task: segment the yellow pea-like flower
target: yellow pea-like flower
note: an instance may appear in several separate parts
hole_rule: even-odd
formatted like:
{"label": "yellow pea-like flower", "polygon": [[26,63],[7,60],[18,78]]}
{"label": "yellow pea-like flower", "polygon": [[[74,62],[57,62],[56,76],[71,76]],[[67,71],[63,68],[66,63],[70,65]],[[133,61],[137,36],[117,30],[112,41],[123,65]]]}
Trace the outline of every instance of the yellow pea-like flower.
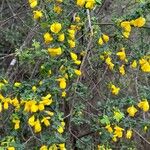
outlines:
{"label": "yellow pea-like flower", "polygon": [[55,33],[55,34],[59,33],[62,28],[62,25],[60,23],[56,22],[57,23],[53,23],[50,27],[51,32]]}

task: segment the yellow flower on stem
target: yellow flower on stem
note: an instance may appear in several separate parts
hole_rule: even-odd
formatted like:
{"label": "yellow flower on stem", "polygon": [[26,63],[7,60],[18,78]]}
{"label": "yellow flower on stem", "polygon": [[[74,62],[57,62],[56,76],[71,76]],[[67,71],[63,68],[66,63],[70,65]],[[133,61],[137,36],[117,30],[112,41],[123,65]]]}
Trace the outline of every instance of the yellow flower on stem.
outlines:
{"label": "yellow flower on stem", "polygon": [[71,40],[68,40],[68,45],[69,43],[70,48],[75,48],[76,44],[75,41]]}
{"label": "yellow flower on stem", "polygon": [[20,87],[21,85],[21,83],[19,82],[15,82],[14,85],[16,87]]}
{"label": "yellow flower on stem", "polygon": [[20,128],[20,120],[18,119],[14,119],[11,121],[15,124],[14,129],[16,130]]}
{"label": "yellow flower on stem", "polygon": [[60,78],[56,80],[59,81],[59,85],[60,89],[65,89],[67,84],[66,83],[66,79],[64,78]]}
{"label": "yellow flower on stem", "polygon": [[37,91],[37,87],[36,86],[32,86],[32,91],[35,92]]}
{"label": "yellow flower on stem", "polygon": [[53,38],[51,34],[47,32],[44,34],[44,40],[45,44],[48,44],[53,41]]}
{"label": "yellow flower on stem", "polygon": [[131,21],[130,24],[136,27],[143,27],[145,25],[146,21],[146,19],[142,17],[140,17],[136,19]]}
{"label": "yellow flower on stem", "polygon": [[70,52],[70,55],[73,61],[76,61],[78,57],[76,56],[78,55],[72,52]]}
{"label": "yellow flower on stem", "polygon": [[124,32],[122,33],[124,37],[128,39],[130,35],[130,32]]}
{"label": "yellow flower on stem", "polygon": [[130,128],[129,130],[127,130],[126,134],[126,138],[129,139],[131,139],[133,132]]}
{"label": "yellow flower on stem", "polygon": [[109,36],[105,34],[103,34],[102,37],[104,42],[107,43],[109,40]]}
{"label": "yellow flower on stem", "polygon": [[51,32],[55,33],[55,34],[59,33],[62,28],[62,25],[60,23],[56,22],[57,23],[53,23],[50,27]]}
{"label": "yellow flower on stem", "polygon": [[74,71],[77,76],[81,76],[81,74],[82,74],[80,70],[76,69]]}
{"label": "yellow flower on stem", "polygon": [[105,126],[105,127],[109,133],[112,133],[113,131],[112,127],[109,125]]}
{"label": "yellow flower on stem", "polygon": [[8,150],[16,150],[14,149],[16,148],[11,146],[6,149]]}
{"label": "yellow flower on stem", "polygon": [[136,67],[137,69],[137,61],[135,60],[131,63],[131,67],[135,69]]}
{"label": "yellow flower on stem", "polygon": [[117,52],[116,54],[119,58],[121,60],[125,60],[126,58],[125,48],[121,48],[121,51]]}
{"label": "yellow flower on stem", "polygon": [[55,13],[60,14],[62,12],[62,8],[58,5],[54,5],[54,8],[53,9]]}
{"label": "yellow flower on stem", "polygon": [[140,108],[145,112],[149,111],[149,101],[148,103],[147,99],[143,99],[142,101],[138,103],[138,107]]}
{"label": "yellow flower on stem", "polygon": [[41,123],[44,123],[46,127],[47,126],[50,126],[50,120],[49,122],[50,117],[43,117],[43,120],[42,118]]}
{"label": "yellow flower on stem", "polygon": [[125,75],[125,72],[124,65],[122,65],[119,67],[119,71],[121,75]]}
{"label": "yellow flower on stem", "polygon": [[37,20],[41,19],[43,16],[43,15],[42,11],[38,10],[34,11],[33,12],[33,18]]}
{"label": "yellow flower on stem", "polygon": [[57,47],[59,48],[48,48],[48,52],[50,55],[50,56],[54,57],[58,56],[62,54],[62,50],[61,47]]}
{"label": "yellow flower on stem", "polygon": [[63,91],[61,96],[64,97],[66,97],[66,93],[67,92]]}
{"label": "yellow flower on stem", "polygon": [[108,56],[105,61],[105,62],[108,66],[110,70],[113,70],[114,66],[113,62],[112,64],[112,59]]}
{"label": "yellow flower on stem", "polygon": [[65,145],[65,143],[62,143],[58,144],[58,145],[60,149],[61,150],[66,150]]}
{"label": "yellow flower on stem", "polygon": [[119,138],[120,138],[124,135],[123,134],[124,129],[118,126],[115,126],[114,128],[115,132],[114,130],[114,135]]}
{"label": "yellow flower on stem", "polygon": [[38,119],[35,121],[34,128],[35,133],[37,133],[41,131],[42,129],[40,122],[40,120]]}
{"label": "yellow flower on stem", "polygon": [[34,115],[32,116],[28,119],[28,123],[30,126],[34,126],[35,124],[35,116]]}
{"label": "yellow flower on stem", "polygon": [[83,7],[85,4],[86,0],[77,0],[76,4],[81,7]]}
{"label": "yellow flower on stem", "polygon": [[123,21],[122,23],[121,21],[121,26],[125,31],[126,32],[131,32],[131,26],[129,21]]}
{"label": "yellow flower on stem", "polygon": [[144,72],[150,72],[150,62],[148,62],[148,60],[143,58],[139,60],[139,64],[141,65],[141,70]]}
{"label": "yellow flower on stem", "polygon": [[64,33],[60,34],[58,37],[58,41],[63,42],[65,38],[65,37]]}
{"label": "yellow flower on stem", "polygon": [[96,1],[94,0],[86,0],[85,8],[86,7],[88,9],[93,9],[95,5]]}
{"label": "yellow flower on stem", "polygon": [[98,40],[98,44],[102,46],[104,43],[104,42],[103,40],[101,36]]}
{"label": "yellow flower on stem", "polygon": [[134,117],[137,111],[137,110],[133,105],[127,108],[127,113],[128,111],[129,116]]}
{"label": "yellow flower on stem", "polygon": [[44,145],[40,147],[40,150],[48,150],[48,147],[45,145]]}
{"label": "yellow flower on stem", "polygon": [[115,86],[116,85],[111,84],[111,86],[110,86],[112,94],[117,95],[119,94],[120,88]]}
{"label": "yellow flower on stem", "polygon": [[29,3],[31,8],[35,8],[36,7],[38,3],[37,0],[29,0]]}

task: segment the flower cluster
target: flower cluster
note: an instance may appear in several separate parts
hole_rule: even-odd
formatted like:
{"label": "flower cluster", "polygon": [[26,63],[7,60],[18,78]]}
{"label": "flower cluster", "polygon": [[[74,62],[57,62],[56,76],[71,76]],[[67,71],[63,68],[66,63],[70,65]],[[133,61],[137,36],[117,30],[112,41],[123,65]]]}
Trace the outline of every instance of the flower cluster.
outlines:
{"label": "flower cluster", "polygon": [[76,0],[77,5],[81,7],[82,7],[86,6],[84,7],[88,9],[93,9],[96,3],[96,1],[94,0]]}
{"label": "flower cluster", "polygon": [[131,30],[131,26],[138,27],[139,28],[144,26],[146,22],[145,18],[141,17],[138,18],[134,20],[128,21],[122,21],[120,25],[122,26],[120,27],[124,30],[123,31],[122,33],[125,38],[129,38]]}

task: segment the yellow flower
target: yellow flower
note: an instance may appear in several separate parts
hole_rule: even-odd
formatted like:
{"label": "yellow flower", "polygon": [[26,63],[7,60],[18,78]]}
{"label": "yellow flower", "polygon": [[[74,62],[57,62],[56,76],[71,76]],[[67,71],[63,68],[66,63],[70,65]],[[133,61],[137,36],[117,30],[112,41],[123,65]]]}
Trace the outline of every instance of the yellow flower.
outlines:
{"label": "yellow flower", "polygon": [[47,119],[50,119],[50,117],[43,117],[43,120],[42,118],[41,123],[44,123],[46,127],[47,126],[50,126],[50,121]]}
{"label": "yellow flower", "polygon": [[64,78],[60,78],[56,80],[59,81],[59,86],[61,89],[65,89],[66,87],[66,79]]}
{"label": "yellow flower", "polygon": [[54,144],[48,148],[50,149],[48,150],[58,150],[57,146]]}
{"label": "yellow flower", "polygon": [[130,34],[130,32],[124,32],[122,33],[125,38],[129,38]]}
{"label": "yellow flower", "polygon": [[147,126],[144,126],[144,131],[146,132],[148,128]]}
{"label": "yellow flower", "polygon": [[42,104],[43,101],[39,103],[38,107],[39,111],[41,111],[45,109],[45,107],[43,103]]}
{"label": "yellow flower", "polygon": [[88,9],[93,9],[95,5],[96,1],[95,3],[95,0],[86,0],[86,5],[84,6]]}
{"label": "yellow flower", "polygon": [[75,39],[75,34],[77,32],[73,29],[68,29],[68,33],[69,37],[73,40]]}
{"label": "yellow flower", "polygon": [[132,69],[133,68],[137,68],[137,61],[135,59],[131,64]]}
{"label": "yellow flower", "polygon": [[146,21],[146,19],[142,17],[140,17],[136,19],[131,21],[131,25],[135,26],[136,27],[143,27],[145,25]]}
{"label": "yellow flower", "polygon": [[105,34],[103,34],[102,37],[105,43],[107,43],[109,40],[109,36]]}
{"label": "yellow flower", "polygon": [[100,37],[98,41],[99,46],[100,45],[103,45],[104,43],[103,39]]}
{"label": "yellow flower", "polygon": [[76,54],[72,52],[71,51],[70,55],[73,61],[76,61],[78,57],[77,58],[77,54]]}
{"label": "yellow flower", "polygon": [[137,110],[133,105],[127,108],[127,113],[128,111],[129,116],[134,117],[137,111]]}
{"label": "yellow flower", "polygon": [[51,98],[51,94],[47,94],[46,96],[42,97],[42,101],[43,100]]}
{"label": "yellow flower", "polygon": [[48,44],[53,41],[53,38],[51,34],[47,32],[47,33],[44,34],[44,40],[46,44]]}
{"label": "yellow flower", "polygon": [[6,84],[8,84],[8,81],[5,79],[3,79],[3,82]]}
{"label": "yellow flower", "polygon": [[85,4],[86,0],[77,0],[76,4],[81,7],[83,7]]}
{"label": "yellow flower", "polygon": [[6,98],[3,100],[4,104],[3,103],[4,110],[7,110],[9,108],[9,104],[10,100],[9,98]]}
{"label": "yellow flower", "polygon": [[55,13],[60,14],[62,12],[62,8],[59,6],[58,5],[54,5],[54,9],[53,9]]}
{"label": "yellow flower", "polygon": [[75,17],[75,22],[80,22],[81,18],[78,16]]}
{"label": "yellow flower", "polygon": [[58,41],[63,42],[65,38],[65,37],[64,33],[60,34],[58,37]]}
{"label": "yellow flower", "polygon": [[59,126],[57,130],[61,135],[64,131],[64,128],[61,126]]}
{"label": "yellow flower", "polygon": [[149,62],[145,59],[143,58],[139,60],[139,64],[141,65],[141,70],[144,72],[150,72],[150,62]]}
{"label": "yellow flower", "polygon": [[82,74],[80,70],[75,69],[74,71],[77,76],[81,76],[81,74]]}
{"label": "yellow flower", "polygon": [[124,47],[123,49],[122,47],[120,52],[116,52],[118,53],[116,54],[119,58],[121,60],[125,60],[126,59],[126,55]]}
{"label": "yellow flower", "polygon": [[81,61],[79,60],[77,60],[73,62],[77,65],[80,65],[81,63]]}
{"label": "yellow flower", "polygon": [[111,90],[112,94],[117,95],[119,94],[120,88],[115,86],[115,85],[112,84],[110,88],[111,88]]}
{"label": "yellow flower", "polygon": [[14,129],[16,130],[20,128],[20,120],[16,119],[18,120],[14,119],[13,118],[13,123],[15,123]]}
{"label": "yellow flower", "polygon": [[13,146],[9,147],[8,146],[7,150],[15,150],[15,147],[11,147]]}
{"label": "yellow flower", "polygon": [[64,90],[62,93],[62,97],[66,97],[66,92]]}
{"label": "yellow flower", "polygon": [[35,124],[35,116],[34,115],[32,116],[28,119],[28,123],[30,126],[34,126]]}
{"label": "yellow flower", "polygon": [[68,40],[68,45],[69,43],[70,48],[74,48],[76,45],[75,41],[71,40]]}
{"label": "yellow flower", "polygon": [[53,116],[54,114],[54,112],[48,111],[43,111],[50,116]]}
{"label": "yellow flower", "polygon": [[16,87],[20,87],[21,85],[21,83],[19,82],[15,82],[14,85]]}
{"label": "yellow flower", "polygon": [[42,11],[38,10],[34,11],[33,12],[33,18],[37,20],[38,20],[43,17],[43,15]]}
{"label": "yellow flower", "polygon": [[123,64],[120,68],[119,66],[119,71],[121,75],[125,75],[125,71],[124,66]]}
{"label": "yellow flower", "polygon": [[123,21],[122,23],[121,21],[121,26],[125,31],[126,32],[131,32],[131,26],[129,21]]}
{"label": "yellow flower", "polygon": [[65,145],[65,143],[63,143],[59,144],[59,146],[60,150],[66,150]]}
{"label": "yellow flower", "polygon": [[32,86],[32,91],[34,92],[38,91],[37,90],[36,86]]}
{"label": "yellow flower", "polygon": [[112,140],[115,142],[117,142],[117,136],[115,135],[113,135]]}
{"label": "yellow flower", "polygon": [[40,150],[48,150],[48,147],[45,145],[44,145],[40,147]]}
{"label": "yellow flower", "polygon": [[132,130],[128,129],[130,130],[127,130],[126,137],[127,139],[131,139],[133,133]]}
{"label": "yellow flower", "polygon": [[112,59],[108,56],[105,61],[105,62],[108,66],[110,70],[113,70],[114,66],[113,62],[112,64]]}
{"label": "yellow flower", "polygon": [[115,137],[121,138],[123,135],[123,133],[124,129],[118,126],[115,126],[114,129],[115,130],[114,133]]}
{"label": "yellow flower", "polygon": [[108,125],[105,127],[109,133],[112,133],[113,131],[112,127],[109,125]]}
{"label": "yellow flower", "polygon": [[56,0],[57,2],[62,3],[64,1],[62,0]]}
{"label": "yellow flower", "polygon": [[32,8],[36,7],[38,3],[37,0],[29,0],[30,7]]}
{"label": "yellow flower", "polygon": [[62,25],[60,23],[56,22],[57,23],[53,23],[50,27],[51,32],[55,33],[55,34],[59,33],[62,28]]}
{"label": "yellow flower", "polygon": [[41,131],[42,129],[39,119],[36,120],[38,121],[35,121],[34,129],[35,133],[37,133]]}
{"label": "yellow flower", "polygon": [[61,47],[57,47],[59,48],[48,48],[48,53],[49,51],[50,56],[54,57],[58,56],[62,54],[62,50]]}
{"label": "yellow flower", "polygon": [[138,107],[140,108],[145,112],[147,112],[149,109],[149,104],[147,100],[148,99],[143,99],[142,101],[138,103]]}

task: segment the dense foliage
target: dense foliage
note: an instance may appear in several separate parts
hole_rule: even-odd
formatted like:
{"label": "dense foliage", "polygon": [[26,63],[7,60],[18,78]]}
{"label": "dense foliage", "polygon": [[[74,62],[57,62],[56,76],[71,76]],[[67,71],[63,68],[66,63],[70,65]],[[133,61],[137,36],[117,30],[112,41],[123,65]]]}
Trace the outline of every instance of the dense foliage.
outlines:
{"label": "dense foliage", "polygon": [[78,149],[83,150],[108,150],[115,149],[124,150],[149,149],[150,145],[149,133],[150,129],[150,110],[149,106],[150,100],[150,18],[150,3],[146,0],[125,1],[97,0],[29,0],[24,2],[16,1],[2,0],[1,7],[1,27],[0,52],[1,67],[0,78],[0,150],[21,150],[25,149],[42,150],[74,150]]}

